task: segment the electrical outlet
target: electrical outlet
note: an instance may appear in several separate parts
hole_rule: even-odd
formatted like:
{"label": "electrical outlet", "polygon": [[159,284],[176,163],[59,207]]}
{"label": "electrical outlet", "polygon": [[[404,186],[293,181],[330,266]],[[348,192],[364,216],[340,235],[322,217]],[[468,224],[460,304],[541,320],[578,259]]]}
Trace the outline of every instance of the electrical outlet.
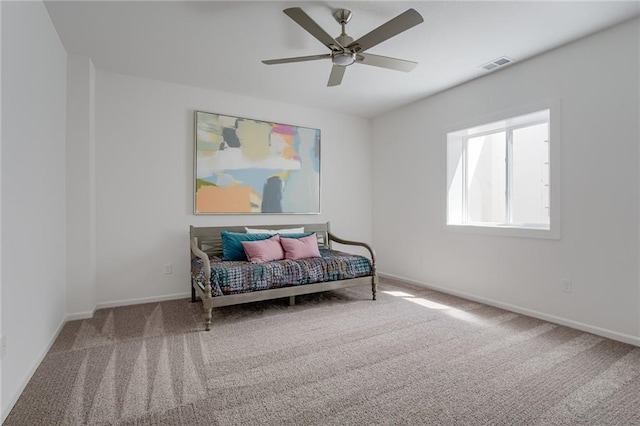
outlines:
{"label": "electrical outlet", "polygon": [[4,357],[6,354],[6,335],[2,335],[0,338],[0,359],[4,358]]}
{"label": "electrical outlet", "polygon": [[572,281],[569,279],[563,279],[562,282],[562,286],[561,288],[563,292],[568,293],[572,293]]}
{"label": "electrical outlet", "polygon": [[172,274],[172,264],[169,263],[164,265],[164,273],[167,274]]}

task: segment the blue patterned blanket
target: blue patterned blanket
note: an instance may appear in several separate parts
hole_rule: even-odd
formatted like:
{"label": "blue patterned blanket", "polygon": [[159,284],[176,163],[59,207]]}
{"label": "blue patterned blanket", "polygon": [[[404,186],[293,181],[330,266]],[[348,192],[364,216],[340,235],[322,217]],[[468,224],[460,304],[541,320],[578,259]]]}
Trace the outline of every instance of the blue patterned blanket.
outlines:
{"label": "blue patterned blanket", "polygon": [[[313,258],[298,260],[288,260],[274,261],[255,265],[245,261],[223,261],[217,257],[211,257],[211,274],[212,296],[220,296],[233,294],[246,293],[254,291],[329,281],[348,279],[371,275],[371,264],[369,259],[365,257],[332,250],[320,249],[321,258]],[[202,259],[194,258],[192,262],[192,274],[200,286],[204,290],[204,269]]]}

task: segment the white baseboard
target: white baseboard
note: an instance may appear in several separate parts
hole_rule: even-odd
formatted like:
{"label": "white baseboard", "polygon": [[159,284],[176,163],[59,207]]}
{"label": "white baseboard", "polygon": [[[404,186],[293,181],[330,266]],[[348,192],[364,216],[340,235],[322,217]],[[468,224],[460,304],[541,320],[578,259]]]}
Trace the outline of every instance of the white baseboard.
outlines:
{"label": "white baseboard", "polygon": [[438,286],[429,284],[393,274],[378,272],[379,276],[405,282],[467,299],[507,310],[576,329],[594,334],[640,347],[640,337],[617,332],[599,327],[545,313],[483,297]]}
{"label": "white baseboard", "polygon": [[[2,424],[4,422],[34,374],[51,348],[67,321],[66,315],[62,320],[49,342],[44,349],[38,356],[35,362],[26,374],[16,392],[11,397],[7,406],[2,409]],[[4,401],[4,394],[3,399]]]}
{"label": "white baseboard", "polygon": [[65,321],[69,321],[87,319],[93,318],[93,317],[95,313],[96,307],[91,311],[81,312],[70,314],[69,314],[65,317]]}
{"label": "white baseboard", "polygon": [[132,299],[127,299],[114,301],[102,302],[95,305],[92,311],[80,312],[68,314],[65,319],[66,321],[86,319],[93,318],[95,311],[99,309],[110,308],[139,304],[159,302],[164,301],[188,298],[192,295],[189,291],[184,293],[179,293],[167,295]]}
{"label": "white baseboard", "polygon": [[191,292],[186,292],[184,293],[179,293],[161,296],[146,297],[144,298],[130,299],[98,303],[95,308],[94,311],[98,309],[108,308],[131,305],[149,303],[159,302],[163,301],[179,299],[187,298],[191,297]]}

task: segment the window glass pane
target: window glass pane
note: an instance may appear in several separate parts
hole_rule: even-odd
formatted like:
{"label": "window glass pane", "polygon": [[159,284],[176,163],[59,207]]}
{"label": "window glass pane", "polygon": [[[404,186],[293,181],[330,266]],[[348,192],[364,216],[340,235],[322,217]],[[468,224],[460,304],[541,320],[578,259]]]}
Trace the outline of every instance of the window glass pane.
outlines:
{"label": "window glass pane", "polygon": [[471,223],[477,222],[506,223],[506,134],[504,131],[468,139],[467,150],[467,221]]}
{"label": "window glass pane", "polygon": [[452,135],[448,135],[447,150],[447,180],[448,184],[447,191],[448,196],[447,205],[447,224],[462,224],[464,215],[463,206],[463,175],[462,155],[463,137]]}
{"label": "window glass pane", "polygon": [[512,221],[517,224],[540,224],[548,226],[550,222],[549,199],[549,126],[547,122],[537,125],[516,129],[512,133],[513,144],[512,155],[512,177],[511,209]]}

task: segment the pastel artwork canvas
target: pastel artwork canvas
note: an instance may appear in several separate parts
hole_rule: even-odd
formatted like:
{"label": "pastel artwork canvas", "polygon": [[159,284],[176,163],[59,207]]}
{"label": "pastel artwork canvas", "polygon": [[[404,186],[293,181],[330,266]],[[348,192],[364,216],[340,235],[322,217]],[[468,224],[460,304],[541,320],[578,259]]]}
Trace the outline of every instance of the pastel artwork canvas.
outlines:
{"label": "pastel artwork canvas", "polygon": [[194,213],[199,214],[226,214],[253,213],[294,214],[299,213],[320,214],[320,130],[304,127],[196,111],[195,116],[195,191]]}

